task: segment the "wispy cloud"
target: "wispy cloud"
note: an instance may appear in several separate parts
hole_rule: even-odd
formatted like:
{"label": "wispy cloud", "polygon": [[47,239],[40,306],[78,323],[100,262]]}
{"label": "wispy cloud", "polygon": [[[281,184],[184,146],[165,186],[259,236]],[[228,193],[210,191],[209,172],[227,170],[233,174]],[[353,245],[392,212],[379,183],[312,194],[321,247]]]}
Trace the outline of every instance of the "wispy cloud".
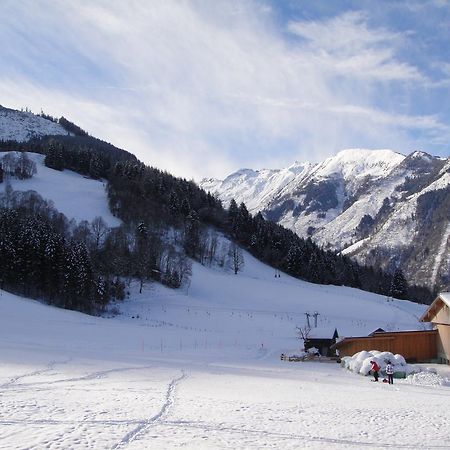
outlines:
{"label": "wispy cloud", "polygon": [[313,64],[336,75],[340,74],[358,78],[370,78],[378,80],[424,80],[424,76],[419,72],[417,68],[405,62],[400,62],[396,56],[396,50],[404,39],[402,35],[380,28],[369,28],[366,14],[354,11],[323,21],[312,21],[290,22],[288,28],[290,32],[304,39],[306,43],[303,47],[304,55]]}
{"label": "wispy cloud", "polygon": [[[418,146],[409,131],[432,137],[448,135],[448,127],[433,114],[414,115],[392,103],[385,110],[379,105],[380,88],[387,95],[425,81],[427,77],[414,65],[399,58],[397,52],[407,38],[388,29],[370,26],[366,15],[358,12],[345,13],[332,18],[289,22],[283,30],[277,25],[270,8],[254,1],[177,2],[168,0],[140,1],[41,1],[8,2],[0,4],[0,39],[11,44],[0,50],[0,58],[4,62],[0,79],[0,102],[8,106],[26,106],[71,118],[93,134],[130,150],[143,160],[183,176],[221,176],[238,167],[280,166],[296,159],[319,159],[348,146],[392,147],[402,150]],[[294,39],[286,39],[286,30]]]}

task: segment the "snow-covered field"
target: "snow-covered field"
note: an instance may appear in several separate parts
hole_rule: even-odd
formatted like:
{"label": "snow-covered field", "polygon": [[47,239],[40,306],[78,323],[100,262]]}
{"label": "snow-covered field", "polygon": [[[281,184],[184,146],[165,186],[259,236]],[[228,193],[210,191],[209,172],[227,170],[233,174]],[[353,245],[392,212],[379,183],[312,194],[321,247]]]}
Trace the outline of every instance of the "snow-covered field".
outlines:
{"label": "snow-covered field", "polygon": [[379,326],[413,328],[423,307],[407,302],[388,302],[382,297],[348,288],[316,286],[286,277],[274,278],[272,270],[246,255],[245,271],[237,275],[195,264],[191,286],[177,291],[150,284],[140,296],[132,285],[130,297],[120,307],[122,314],[112,318],[92,317],[47,306],[2,292],[0,296],[0,449],[78,449],[267,448],[303,449],[388,448],[450,448],[450,387],[416,385],[397,380],[393,386],[371,383],[369,378],[356,375],[331,362],[288,363],[278,359],[281,351],[296,352],[300,345],[295,336],[295,326],[304,324],[304,310],[320,312],[319,327],[337,327],[341,334],[365,334]]}
{"label": "snow-covered field", "polygon": [[[313,285],[285,276],[275,279],[273,270],[246,254],[244,271],[236,275],[218,268],[207,268],[194,263],[191,284],[179,290],[171,290],[156,284],[147,285],[141,295],[132,284],[129,299],[114,307],[121,311],[118,316],[95,317],[58,309],[0,291],[0,449],[85,449],[260,448],[311,449],[380,448],[450,448],[449,387],[434,385],[425,378],[398,382],[393,386],[371,383],[368,378],[356,375],[331,362],[288,363],[280,360],[280,352],[296,353],[302,345],[296,338],[296,327],[305,325],[305,312],[318,313],[317,335],[322,329],[332,333],[336,327],[340,335],[365,335],[379,327],[389,330],[421,328],[417,320],[424,310],[423,306],[403,301],[387,302],[385,298],[351,288]],[[13,182],[13,188],[20,190],[34,189],[70,218],[90,220],[100,214],[112,227],[119,222],[109,213],[103,183],[83,178],[69,171],[59,172],[43,167],[41,155],[30,155],[37,163],[38,173],[30,180]],[[440,367],[443,376],[450,377],[448,368]]]}

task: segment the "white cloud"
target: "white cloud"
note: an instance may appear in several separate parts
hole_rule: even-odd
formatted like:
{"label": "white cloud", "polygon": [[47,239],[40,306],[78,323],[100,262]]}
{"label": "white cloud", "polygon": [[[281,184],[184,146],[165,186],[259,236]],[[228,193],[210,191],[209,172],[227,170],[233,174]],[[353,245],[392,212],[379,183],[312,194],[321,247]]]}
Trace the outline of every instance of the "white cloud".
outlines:
{"label": "white cloud", "polygon": [[[291,23],[288,29],[302,39],[297,42],[286,41],[275,27],[270,10],[251,1],[233,2],[215,1],[213,7],[210,3],[156,0],[150,1],[47,2],[12,4],[7,11],[0,9],[0,16],[9,21],[10,53],[16,51],[20,57],[0,75],[0,102],[8,106],[30,106],[57,115],[63,114],[93,134],[135,153],[141,160],[186,177],[221,176],[241,166],[256,167],[287,164],[296,159],[319,159],[344,147],[365,145],[404,148],[412,143],[407,130],[449,133],[435,116],[416,117],[382,110],[375,106],[377,83],[420,82],[424,78],[415,67],[396,59],[396,48],[402,44],[402,37],[387,30],[370,28],[365,17],[358,13],[345,14],[325,21]],[[36,43],[31,52],[25,44],[34,38]],[[28,72],[29,64],[34,62],[39,70]],[[14,38],[19,35],[24,36],[23,42]],[[48,79],[52,73],[57,82]],[[47,54],[38,54],[43,47]]]}

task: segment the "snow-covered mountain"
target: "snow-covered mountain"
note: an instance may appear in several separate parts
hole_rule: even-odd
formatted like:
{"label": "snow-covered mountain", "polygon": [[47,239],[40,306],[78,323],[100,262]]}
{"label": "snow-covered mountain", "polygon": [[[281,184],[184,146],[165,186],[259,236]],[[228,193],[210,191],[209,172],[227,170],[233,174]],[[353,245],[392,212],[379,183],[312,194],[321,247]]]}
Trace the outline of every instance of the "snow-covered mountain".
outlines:
{"label": "snow-covered mountain", "polygon": [[317,164],[297,163],[285,169],[256,171],[245,169],[230,175],[224,180],[203,180],[200,185],[205,189],[217,194],[227,204],[233,197],[238,203],[244,201],[251,212],[262,211],[266,217],[291,229],[301,236],[310,236],[320,244],[355,257],[361,262],[372,264],[391,269],[400,264],[411,281],[438,287],[449,286],[450,278],[450,159],[434,157],[423,152],[414,152],[407,156],[388,150],[351,149],[343,151]]}
{"label": "snow-covered mountain", "polygon": [[34,137],[39,137],[49,135],[66,135],[70,134],[59,124],[38,115],[28,112],[19,111],[7,108],[0,105],[0,139],[5,141],[12,140],[20,142],[28,141],[30,139]]}

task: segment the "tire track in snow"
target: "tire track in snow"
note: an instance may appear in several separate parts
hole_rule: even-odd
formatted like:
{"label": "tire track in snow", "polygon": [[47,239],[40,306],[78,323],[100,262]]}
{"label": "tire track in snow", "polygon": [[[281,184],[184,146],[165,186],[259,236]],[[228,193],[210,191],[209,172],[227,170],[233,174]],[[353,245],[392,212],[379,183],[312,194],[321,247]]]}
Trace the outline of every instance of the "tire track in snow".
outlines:
{"label": "tire track in snow", "polygon": [[168,413],[174,402],[175,394],[175,388],[181,381],[187,377],[187,376],[183,370],[182,373],[179,377],[175,378],[170,382],[165,395],[165,401],[158,413],[144,421],[140,422],[138,426],[128,433],[122,438],[120,442],[114,445],[111,450],[123,448],[135,440],[138,436],[143,434],[154,424],[161,421]]}

